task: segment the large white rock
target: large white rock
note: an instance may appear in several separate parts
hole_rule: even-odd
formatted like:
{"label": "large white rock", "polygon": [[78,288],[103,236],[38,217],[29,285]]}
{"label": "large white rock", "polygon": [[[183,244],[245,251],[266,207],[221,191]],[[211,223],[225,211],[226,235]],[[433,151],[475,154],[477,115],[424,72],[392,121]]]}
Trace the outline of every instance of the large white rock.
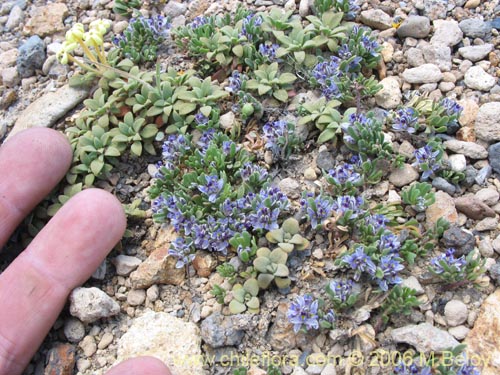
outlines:
{"label": "large white rock", "polygon": [[500,127],[498,124],[500,117],[500,102],[491,102],[482,105],[479,109],[476,118],[475,124],[475,128],[476,136],[481,139],[488,141],[488,142],[500,140]]}
{"label": "large white rock", "polygon": [[431,39],[431,44],[441,43],[446,45],[452,47],[461,42],[463,38],[463,33],[459,26],[457,21],[453,20],[436,20],[433,22],[434,28],[434,34]]}
{"label": "large white rock", "polygon": [[414,84],[431,83],[435,83],[440,81],[444,77],[439,68],[439,67],[433,64],[425,64],[418,67],[407,69],[403,72],[403,77],[406,82]]}
{"label": "large white rock", "polygon": [[398,107],[401,103],[402,95],[399,82],[396,77],[391,76],[383,79],[380,83],[382,85],[382,89],[375,94],[375,98],[377,105],[385,109],[393,109]]}
{"label": "large white rock", "polygon": [[496,83],[496,78],[487,73],[482,67],[478,66],[473,66],[469,68],[465,74],[464,81],[466,85],[470,88],[477,90],[485,91],[489,91]]}
{"label": "large white rock", "polygon": [[203,368],[203,363],[201,349],[201,338],[198,327],[194,323],[186,322],[169,314],[161,312],[156,313],[150,310],[138,318],[134,319],[129,329],[120,339],[118,343],[117,358],[117,363],[130,358],[141,356],[153,356],[163,361],[169,368],[173,375],[203,375],[207,373]]}

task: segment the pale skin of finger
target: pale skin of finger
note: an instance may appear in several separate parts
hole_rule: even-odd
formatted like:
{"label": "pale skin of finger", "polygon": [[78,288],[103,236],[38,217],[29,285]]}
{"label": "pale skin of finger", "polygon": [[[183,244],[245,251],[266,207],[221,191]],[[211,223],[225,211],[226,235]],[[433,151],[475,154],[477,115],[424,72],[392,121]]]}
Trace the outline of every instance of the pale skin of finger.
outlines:
{"label": "pale skin of finger", "polygon": [[22,220],[53,188],[64,176],[71,163],[72,153],[69,143],[63,135],[54,130],[45,128],[34,128],[19,133],[0,147],[0,250],[11,234]]}
{"label": "pale skin of finger", "polygon": [[0,312],[0,375],[9,375],[20,374],[36,351],[64,305],[71,290],[87,280],[122,236],[126,226],[126,219],[121,205],[115,197],[104,191],[96,189],[88,189],[78,194],[65,204],[28,247],[0,276],[0,301],[2,305]]}
{"label": "pale skin of finger", "polygon": [[162,361],[153,357],[142,357],[140,358],[135,358],[124,361],[119,364],[115,366],[106,373],[106,375],[171,375],[171,373]]}

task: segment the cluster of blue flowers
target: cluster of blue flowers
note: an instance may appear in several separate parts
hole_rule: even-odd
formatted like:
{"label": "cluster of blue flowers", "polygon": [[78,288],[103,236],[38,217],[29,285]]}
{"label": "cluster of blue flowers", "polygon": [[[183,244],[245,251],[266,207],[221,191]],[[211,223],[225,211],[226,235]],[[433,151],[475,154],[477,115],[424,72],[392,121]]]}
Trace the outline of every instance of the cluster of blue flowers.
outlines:
{"label": "cluster of blue flowers", "polygon": [[463,107],[455,101],[451,99],[447,98],[443,98],[440,103],[441,105],[445,110],[446,115],[451,116],[455,116],[458,118],[462,112],[463,111]]}
{"label": "cluster of blue flowers", "polygon": [[346,144],[356,145],[356,140],[348,133],[353,129],[355,134],[359,136],[360,130],[364,128],[368,128],[372,127],[375,123],[372,119],[368,117],[361,113],[354,113],[349,116],[348,122],[341,124],[341,128],[344,134],[343,139]]}
{"label": "cluster of blue flowers", "polygon": [[229,81],[229,85],[225,88],[225,90],[233,94],[237,94],[241,89],[242,88],[242,84],[247,78],[247,76],[243,74],[236,70],[234,70],[228,80]]}
{"label": "cluster of blue flowers", "polygon": [[434,172],[440,169],[439,161],[439,157],[440,153],[439,150],[435,150],[429,145],[425,145],[424,147],[417,149],[414,153],[416,161],[412,166],[418,166],[423,170],[422,179],[425,180],[429,178]]}
{"label": "cluster of blue flowers", "polygon": [[347,163],[337,166],[336,168],[329,171],[328,174],[334,182],[339,185],[343,185],[347,183],[355,184],[359,183],[362,179],[361,175],[357,172],[355,166],[352,164]]}
{"label": "cluster of blue flowers", "polygon": [[343,303],[346,302],[351,295],[352,293],[353,286],[354,284],[352,280],[348,279],[349,280],[333,280],[329,283],[329,287],[335,298],[341,302],[339,303]]}
{"label": "cluster of blue flowers", "polygon": [[160,170],[163,166],[168,170],[172,170],[174,166],[183,155],[191,148],[189,140],[185,136],[181,134],[175,135],[170,135],[167,139],[162,146],[162,160],[158,162],[156,166],[158,170],[157,175],[156,173],[155,178],[162,178],[163,176]]}
{"label": "cluster of blue flowers", "polygon": [[271,62],[274,62],[278,60],[276,56],[276,53],[280,45],[276,44],[270,44],[264,43],[259,45],[259,49],[258,50],[261,55],[266,58]]}
{"label": "cluster of blue flowers", "polygon": [[402,108],[395,111],[392,121],[393,121],[392,128],[396,131],[407,132],[411,134],[415,133],[417,129],[418,119],[418,115],[416,111],[412,108],[408,107],[409,108]]}
{"label": "cluster of blue flowers", "polygon": [[280,121],[268,122],[263,126],[263,134],[266,141],[265,148],[271,151],[274,156],[280,155],[282,153],[282,149],[286,144],[288,139],[292,137],[294,133],[294,129],[290,127],[288,122],[282,120],[278,120]]}
{"label": "cluster of blue flowers", "polygon": [[189,25],[193,30],[198,28],[208,23],[209,19],[206,17],[202,16],[198,16],[193,19],[193,20]]}
{"label": "cluster of blue flowers", "polygon": [[132,42],[132,37],[136,31],[139,24],[159,43],[165,39],[168,35],[170,30],[171,24],[168,18],[160,15],[157,15],[150,18],[148,18],[141,16],[137,18],[131,18],[128,26],[126,30],[121,34],[116,36],[112,39],[113,45],[120,46],[122,42],[125,44]]}
{"label": "cluster of blue flowers", "polygon": [[258,27],[262,25],[263,21],[262,17],[254,14],[250,14],[243,20],[242,29],[240,36],[242,36],[246,37],[248,41],[252,42],[254,37],[254,30],[258,28]]}
{"label": "cluster of blue flowers", "polygon": [[402,362],[395,367],[393,371],[393,375],[432,375],[431,368],[428,366],[422,367],[422,368],[418,366],[414,363],[408,365]]}
{"label": "cluster of blue flowers", "polygon": [[448,248],[444,253],[430,260],[431,266],[435,273],[440,274],[444,273],[445,271],[442,266],[441,262],[443,262],[452,269],[454,268],[458,273],[465,272],[466,258],[463,256],[456,258],[455,255],[456,250],[453,248]]}
{"label": "cluster of blue flowers", "polygon": [[335,56],[331,56],[329,60],[323,61],[318,63],[312,70],[311,75],[315,81],[320,87],[322,91],[323,96],[325,96],[328,100],[340,97],[341,94],[338,86],[337,81],[343,73],[340,70],[340,65],[341,59]]}
{"label": "cluster of blue flowers", "polygon": [[289,320],[294,326],[293,328],[296,333],[303,327],[307,330],[319,328],[319,324],[318,307],[319,307],[318,300],[313,299],[311,295],[305,295],[303,296],[299,296],[295,301],[291,303],[288,311],[287,316]]}

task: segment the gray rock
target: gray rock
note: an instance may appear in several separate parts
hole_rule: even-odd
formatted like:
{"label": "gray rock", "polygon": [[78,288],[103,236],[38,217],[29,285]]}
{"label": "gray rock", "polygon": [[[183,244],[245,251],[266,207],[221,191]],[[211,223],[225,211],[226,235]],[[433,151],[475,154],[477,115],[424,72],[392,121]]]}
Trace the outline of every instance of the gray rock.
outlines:
{"label": "gray rock", "polygon": [[490,275],[495,282],[495,283],[498,287],[500,284],[500,262],[498,259],[497,262],[493,265],[490,267],[489,272]]}
{"label": "gray rock", "polygon": [[426,83],[433,83],[438,82],[444,77],[440,70],[436,65],[432,64],[425,64],[418,67],[407,69],[403,72],[402,76],[406,82],[419,84]]}
{"label": "gray rock", "polygon": [[193,323],[187,322],[163,312],[155,313],[149,309],[145,314],[133,320],[132,324],[126,333],[119,339],[117,353],[117,362],[136,357],[146,355],[153,356],[163,361],[169,368],[172,374],[195,375],[206,375],[207,373],[203,368],[203,363],[201,349],[201,339],[199,333],[199,328]]}
{"label": "gray rock", "polygon": [[498,223],[498,219],[494,217],[488,217],[483,219],[477,223],[474,229],[478,231],[486,231],[493,230],[497,229]]}
{"label": "gray rock", "polygon": [[463,38],[463,33],[459,26],[457,22],[453,20],[447,21],[441,20],[437,20],[433,22],[434,26],[434,34],[431,39],[431,44],[444,44],[450,47],[454,46],[461,42]]}
{"label": "gray rock", "polygon": [[485,184],[486,180],[490,177],[492,172],[492,167],[489,165],[487,165],[481,169],[477,174],[475,178],[475,182],[479,185],[481,185]]}
{"label": "gray rock", "polygon": [[423,56],[426,62],[438,66],[441,71],[445,72],[450,71],[452,66],[451,55],[451,49],[447,45],[440,43],[434,43],[422,47]]}
{"label": "gray rock", "polygon": [[375,29],[384,30],[388,29],[392,27],[392,18],[386,13],[382,10],[378,9],[371,9],[361,12],[360,19],[362,23]]}
{"label": "gray rock", "polygon": [[19,73],[18,72],[16,67],[8,67],[10,68],[5,68],[1,70],[1,80],[6,87],[8,88],[12,88],[18,85],[20,81]]}
{"label": "gray rock", "polygon": [[495,172],[500,174],[500,143],[496,143],[496,144],[491,145],[488,150],[489,154],[489,161],[490,165]]}
{"label": "gray rock", "polygon": [[486,43],[488,44],[470,46],[462,47],[458,50],[460,55],[465,59],[475,62],[479,61],[485,58],[494,48],[493,44]]}
{"label": "gray rock", "polygon": [[419,178],[419,174],[412,166],[408,164],[404,164],[402,168],[398,168],[393,171],[389,176],[389,180],[394,186],[398,187],[402,187],[408,185],[412,182],[417,180]]}
{"label": "gray rock", "polygon": [[39,36],[35,35],[27,40],[19,49],[19,53],[16,62],[18,71],[21,77],[25,78],[34,75],[36,69],[41,69],[45,60],[46,56],[45,50],[45,46],[42,40]]}
{"label": "gray rock", "polygon": [[417,67],[422,65],[425,64],[425,61],[422,50],[419,48],[411,48],[406,52],[406,56],[407,62],[408,64],[413,67]]}
{"label": "gray rock", "polygon": [[10,31],[14,29],[18,26],[20,25],[23,20],[24,16],[24,13],[20,6],[15,5],[12,9],[9,15],[9,17],[6,24],[5,25],[6,29]]}
{"label": "gray rock", "polygon": [[477,176],[478,172],[472,165],[468,165],[465,172],[465,179],[466,180],[462,181],[462,185],[467,188],[472,186],[474,183]]}
{"label": "gray rock", "polygon": [[453,225],[448,229],[444,232],[442,240],[443,244],[447,247],[452,247],[456,249],[457,256],[467,255],[471,251],[475,248],[475,239],[473,234],[465,230]]}
{"label": "gray rock", "polygon": [[119,255],[111,260],[115,267],[117,275],[123,276],[127,276],[139,266],[143,262],[139,258],[131,256]]}
{"label": "gray rock", "polygon": [[288,196],[288,197],[293,199],[299,197],[301,193],[301,188],[299,182],[292,178],[285,178],[278,183],[278,186],[282,192]]}
{"label": "gray rock", "polygon": [[106,274],[107,268],[107,264],[105,259],[94,272],[91,277],[94,279],[99,280],[104,280]]}
{"label": "gray rock", "polygon": [[494,217],[495,213],[492,209],[473,195],[467,195],[462,197],[455,199],[455,206],[459,211],[463,213],[468,217],[475,220],[480,220],[486,217]]}
{"label": "gray rock", "polygon": [[460,343],[447,332],[435,327],[428,323],[424,323],[417,325],[410,325],[405,327],[394,329],[391,334],[393,340],[398,343],[406,343],[416,348],[418,352],[427,353],[434,351],[443,351],[456,346]]}
{"label": "gray rock", "polygon": [[100,340],[98,344],[98,349],[100,349],[102,350],[107,348],[111,343],[114,339],[113,333],[107,332],[105,333],[104,333]]}
{"label": "gray rock", "polygon": [[138,289],[134,290],[130,290],[127,295],[127,301],[130,306],[138,306],[143,304],[146,298],[146,291],[143,289]]}
{"label": "gray rock", "polygon": [[80,343],[79,345],[81,348],[83,352],[86,357],[90,357],[94,355],[97,350],[97,345],[93,336],[86,336]]}
{"label": "gray rock", "polygon": [[71,318],[65,321],[64,328],[64,333],[68,341],[72,343],[77,343],[81,341],[85,335],[85,327],[83,323],[79,320],[74,318]]}
{"label": "gray rock", "polygon": [[412,37],[415,38],[426,38],[429,34],[431,29],[430,25],[430,21],[427,17],[419,16],[410,16],[403,22],[397,30],[397,33],[400,38]]}
{"label": "gray rock", "polygon": [[184,14],[187,10],[187,5],[184,3],[170,0],[166,5],[165,4],[164,11],[165,15],[174,18]]}
{"label": "gray rock", "polygon": [[318,167],[319,168],[327,171],[334,168],[336,163],[335,160],[332,155],[329,151],[320,151],[317,157],[316,163]]}
{"label": "gray rock", "polygon": [[[222,316],[219,312],[215,312],[203,321],[201,325],[201,339],[213,348],[217,348],[225,346],[231,346],[238,345],[241,341],[244,335],[244,328],[248,328],[248,320],[251,319],[251,315],[238,315]],[[247,322],[246,324],[241,324],[241,320]]]}
{"label": "gray rock", "polygon": [[452,139],[454,140],[449,140],[444,142],[443,144],[445,148],[459,154],[465,155],[467,157],[473,159],[484,159],[488,157],[488,151],[482,146],[474,142],[466,142]]}
{"label": "gray rock", "polygon": [[309,14],[311,5],[312,2],[309,0],[300,0],[299,5],[299,15],[304,18]]}
{"label": "gray rock", "polygon": [[465,74],[464,81],[467,86],[472,89],[484,91],[488,91],[496,85],[497,79],[486,72],[482,67],[478,66],[473,66],[469,68]]}
{"label": "gray rock", "polygon": [[448,181],[441,177],[437,177],[432,180],[432,186],[439,190],[443,191],[450,195],[453,195],[456,191],[456,189],[454,185],[448,182]]}
{"label": "gray rock", "polygon": [[492,187],[488,188],[487,188],[479,190],[475,195],[478,199],[489,206],[493,206],[498,203],[500,195],[497,190]]}
{"label": "gray rock", "polygon": [[377,105],[385,109],[393,109],[398,107],[401,103],[402,95],[400,88],[399,80],[396,78],[391,76],[383,79],[380,83],[382,85],[382,89],[375,94],[375,98]]}
{"label": "gray rock", "polygon": [[435,194],[435,202],[426,209],[426,227],[429,228],[435,225],[440,218],[444,218],[445,219],[452,224],[458,222],[458,215],[453,198],[446,193],[438,190]]}
{"label": "gray rock", "polygon": [[70,295],[70,314],[78,318],[83,322],[90,323],[102,318],[106,318],[118,314],[120,311],[120,307],[118,303],[101,290],[95,287],[89,288],[84,288],[80,287],[75,289],[74,289]]}
{"label": "gray rock", "polygon": [[[500,102],[489,102],[491,103],[486,103],[481,106],[476,116],[475,127],[476,136],[480,139],[490,142],[500,140],[500,128],[498,125],[498,119],[500,119]],[[499,155],[494,144],[488,148],[490,164],[496,172],[494,160]],[[500,163],[500,159],[498,159],[497,163]]]}
{"label": "gray rock", "polygon": [[445,19],[447,15],[448,7],[449,4],[448,1],[440,0],[424,0],[424,5],[423,14],[428,17],[432,20],[441,19]]}
{"label": "gray rock", "polygon": [[444,310],[444,316],[446,319],[446,321],[450,327],[455,327],[465,322],[469,313],[468,309],[466,304],[461,301],[457,300],[451,300],[445,305]]}
{"label": "gray rock", "polygon": [[89,93],[90,88],[74,88],[66,85],[54,92],[49,92],[29,105],[19,116],[9,136],[10,137],[20,131],[33,127],[50,127],[70,110],[85,99]]}
{"label": "gray rock", "polygon": [[425,291],[418,280],[415,276],[409,276],[408,278],[404,279],[401,285],[407,287],[416,291],[416,295],[421,295],[425,293]]}
{"label": "gray rock", "polygon": [[230,111],[220,116],[219,122],[222,129],[229,130],[233,129],[236,123],[236,119],[235,114],[231,111]]}
{"label": "gray rock", "polygon": [[466,36],[473,38],[483,38],[491,32],[490,28],[489,28],[487,23],[480,19],[474,18],[463,19],[459,24],[459,27]]}
{"label": "gray rock", "polygon": [[452,336],[458,340],[462,340],[466,337],[470,330],[470,329],[463,325],[459,325],[459,326],[449,328],[448,331]]}
{"label": "gray rock", "polygon": [[461,154],[454,154],[449,156],[448,160],[451,170],[457,172],[461,172],[465,171],[467,165],[465,156]]}

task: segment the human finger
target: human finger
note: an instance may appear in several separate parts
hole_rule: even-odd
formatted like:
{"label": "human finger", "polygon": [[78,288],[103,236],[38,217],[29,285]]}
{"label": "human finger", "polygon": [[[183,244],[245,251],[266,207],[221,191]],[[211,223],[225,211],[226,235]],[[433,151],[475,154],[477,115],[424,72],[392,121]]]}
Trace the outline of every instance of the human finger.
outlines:
{"label": "human finger", "polygon": [[161,361],[153,357],[139,357],[137,358],[129,359],[122,362],[110,369],[105,375],[171,375],[171,373],[165,364]]}

